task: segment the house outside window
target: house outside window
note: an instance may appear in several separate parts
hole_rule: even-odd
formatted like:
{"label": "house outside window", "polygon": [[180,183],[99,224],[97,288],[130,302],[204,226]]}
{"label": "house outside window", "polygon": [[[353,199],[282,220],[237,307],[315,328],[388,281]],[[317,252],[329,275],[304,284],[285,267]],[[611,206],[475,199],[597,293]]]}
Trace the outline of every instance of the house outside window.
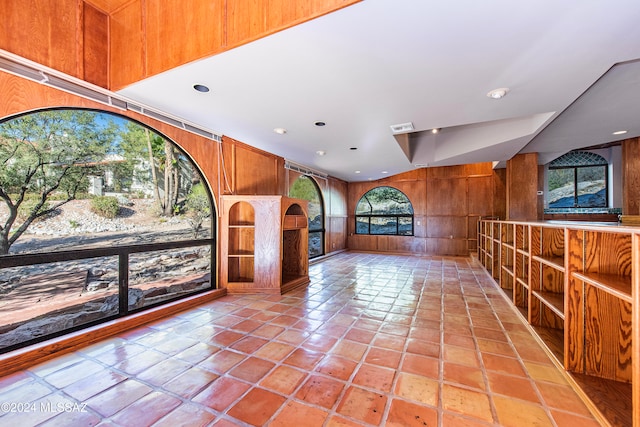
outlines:
{"label": "house outside window", "polygon": [[372,189],[365,193],[356,205],[355,217],[356,225],[356,234],[383,235],[391,235],[412,236],[414,233],[414,213],[412,205],[407,196],[402,192],[392,187],[384,186],[380,186]]}
{"label": "house outside window", "polygon": [[584,151],[572,151],[554,160],[549,164],[548,177],[548,208],[600,208],[608,206],[608,163],[606,159],[595,153]]}

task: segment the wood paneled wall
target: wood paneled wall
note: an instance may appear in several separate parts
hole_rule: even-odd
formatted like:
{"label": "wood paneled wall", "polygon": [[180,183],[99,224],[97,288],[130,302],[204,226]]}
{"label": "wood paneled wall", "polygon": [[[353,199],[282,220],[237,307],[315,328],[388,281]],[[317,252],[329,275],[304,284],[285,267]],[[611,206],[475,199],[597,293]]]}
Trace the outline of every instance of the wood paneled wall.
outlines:
{"label": "wood paneled wall", "polygon": [[[361,0],[310,0],[304,1],[276,0],[186,0],[177,1],[156,0],[135,0],[111,13],[114,23],[111,28],[112,39],[111,50],[111,89],[117,90],[142,79],[192,61],[220,53],[355,3]],[[134,41],[133,46],[129,43],[130,39]]]}
{"label": "wood paneled wall", "polygon": [[[348,183],[348,249],[387,252],[402,252],[439,255],[467,255],[477,249],[477,226],[479,218],[489,216],[496,216],[498,212],[504,211],[504,198],[495,196],[501,193],[504,183],[500,173],[493,170],[491,163],[482,163],[467,165],[420,169],[372,182]],[[375,187],[384,185],[394,187],[406,194],[412,203],[414,211],[414,236],[372,236],[355,234],[355,219],[354,214],[356,205],[364,193]]]}
{"label": "wood paneled wall", "polygon": [[326,231],[325,238],[325,251],[327,254],[337,251],[341,251],[347,249],[347,223],[348,219],[347,208],[347,204],[348,184],[344,181],[335,178],[329,177],[327,190],[325,194],[326,219],[325,224]]}
{"label": "wood paneled wall", "polygon": [[623,193],[623,200],[622,213],[625,215],[640,215],[640,138],[633,138],[622,141],[622,159],[623,169],[622,173]]}
{"label": "wood paneled wall", "polygon": [[220,168],[221,172],[221,194],[250,195],[285,195],[285,180],[284,159],[230,138],[224,136],[222,146],[223,156]]}
{"label": "wood paneled wall", "polygon": [[[108,46],[107,39],[100,40],[101,46],[96,46],[96,40],[102,38],[106,29],[106,15],[93,7],[87,7],[87,32],[83,31],[85,14],[84,3],[80,0],[51,0],[23,1],[1,0],[0,5],[0,14],[2,21],[0,28],[0,48],[47,66],[79,78],[85,78],[85,62],[104,61],[98,65],[87,65],[87,70],[94,71],[96,66],[105,68],[106,61],[103,60]],[[87,41],[87,48],[95,51],[85,59],[85,37]],[[102,72],[98,72],[95,77],[87,80],[92,81],[98,80]],[[94,30],[93,26],[103,26]],[[99,82],[106,85],[107,81]]]}
{"label": "wood paneled wall", "polygon": [[362,0],[311,0],[301,1],[279,0],[51,0],[26,1],[0,0],[0,15],[3,21],[0,27],[0,48],[73,76],[106,88],[117,90],[143,79],[192,61],[220,53],[355,3]]}
{"label": "wood paneled wall", "polygon": [[538,153],[527,153],[523,154],[519,154],[507,161],[507,186],[507,213],[506,220],[533,220],[542,219],[543,205],[543,195],[538,196],[537,191],[544,189],[543,184],[538,163]]}

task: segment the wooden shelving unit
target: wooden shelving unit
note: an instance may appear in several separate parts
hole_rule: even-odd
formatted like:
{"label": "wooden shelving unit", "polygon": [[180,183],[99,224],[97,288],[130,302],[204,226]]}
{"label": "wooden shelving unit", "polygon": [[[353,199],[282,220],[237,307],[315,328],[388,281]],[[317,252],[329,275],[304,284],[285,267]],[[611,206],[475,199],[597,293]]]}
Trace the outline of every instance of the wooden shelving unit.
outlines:
{"label": "wooden shelving unit", "polygon": [[530,284],[530,273],[529,228],[526,224],[515,224],[515,251],[514,272],[515,278],[513,296],[513,303],[524,316],[528,318],[529,302]]}
{"label": "wooden shelving unit", "polygon": [[513,292],[515,280],[515,273],[514,269],[515,257],[514,232],[514,223],[505,222],[500,224],[500,276],[499,275],[501,288],[511,296],[513,300]]}
{"label": "wooden shelving unit", "polygon": [[564,228],[560,227],[538,226],[531,225],[530,230],[530,269],[528,321],[536,329],[543,340],[559,360],[563,360],[564,356],[563,332],[565,327],[564,298],[565,294],[564,241]]}
{"label": "wooden shelving unit", "polygon": [[[605,425],[640,427],[640,228],[613,225],[597,225],[581,223],[513,222],[484,220],[478,225],[479,237],[478,259],[509,297],[556,360],[566,371],[573,384]],[[498,268],[501,273],[496,279],[495,249],[500,251]],[[513,283],[510,290],[506,283]]]}
{"label": "wooden shelving unit", "polygon": [[307,201],[280,196],[222,196],[220,284],[230,293],[283,293],[298,286],[308,283],[308,234]]}

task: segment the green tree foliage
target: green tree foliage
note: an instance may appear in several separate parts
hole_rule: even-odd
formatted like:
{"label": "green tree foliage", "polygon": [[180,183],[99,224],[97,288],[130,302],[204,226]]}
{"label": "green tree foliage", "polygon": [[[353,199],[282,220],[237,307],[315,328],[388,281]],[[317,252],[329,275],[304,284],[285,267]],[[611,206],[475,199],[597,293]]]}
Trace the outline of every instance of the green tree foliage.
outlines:
{"label": "green tree foliage", "polygon": [[211,212],[209,198],[203,183],[198,183],[191,188],[191,192],[187,195],[185,204],[186,212],[189,218],[191,228],[193,233],[193,237],[197,238],[199,233],[202,228],[202,224],[206,218],[210,216]]}
{"label": "green tree foliage", "polygon": [[404,193],[394,188],[384,186],[374,188],[363,195],[356,208],[356,214],[413,214],[412,206],[409,200]]}
{"label": "green tree foliage", "polygon": [[320,202],[319,194],[314,183],[311,178],[305,176],[301,176],[292,184],[288,194],[292,197],[315,202]]}
{"label": "green tree foliage", "polygon": [[111,219],[116,217],[118,215],[120,208],[117,198],[112,196],[99,196],[91,199],[91,211],[102,217]]}
{"label": "green tree foliage", "polygon": [[[180,170],[180,155],[172,143],[146,128],[134,122],[127,122],[121,136],[121,149],[125,160],[123,168],[129,175],[141,183],[151,183],[154,190],[154,198],[157,204],[158,210],[162,215],[169,216],[173,215],[180,196],[181,177]],[[135,168],[145,162],[149,167]]]}
{"label": "green tree foliage", "polygon": [[559,188],[569,185],[574,186],[574,168],[562,168],[560,169],[549,169],[548,179],[549,191],[552,191]]}
{"label": "green tree foliage", "polygon": [[[0,255],[8,253],[11,246],[27,229],[34,220],[49,214],[64,204],[75,198],[77,193],[86,185],[85,176],[98,173],[101,167],[100,161],[114,148],[116,126],[112,121],[98,120],[97,112],[78,110],[59,110],[55,111],[42,111],[14,118],[0,123],[0,198],[6,206],[8,213],[0,225]],[[31,200],[29,210],[25,211],[23,204],[27,199]]]}

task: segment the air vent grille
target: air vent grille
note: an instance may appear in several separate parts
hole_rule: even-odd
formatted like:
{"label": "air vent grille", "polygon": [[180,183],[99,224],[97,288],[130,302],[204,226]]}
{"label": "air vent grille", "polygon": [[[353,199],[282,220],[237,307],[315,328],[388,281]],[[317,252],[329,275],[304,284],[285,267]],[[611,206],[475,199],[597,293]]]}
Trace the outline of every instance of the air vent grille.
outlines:
{"label": "air vent grille", "polygon": [[405,123],[393,125],[389,126],[394,134],[398,134],[411,132],[415,130],[413,124],[410,122],[406,123]]}
{"label": "air vent grille", "polygon": [[327,179],[328,175],[297,164],[290,161],[285,161],[285,169],[287,169],[295,171],[305,175],[313,176],[317,178],[323,179]]}

